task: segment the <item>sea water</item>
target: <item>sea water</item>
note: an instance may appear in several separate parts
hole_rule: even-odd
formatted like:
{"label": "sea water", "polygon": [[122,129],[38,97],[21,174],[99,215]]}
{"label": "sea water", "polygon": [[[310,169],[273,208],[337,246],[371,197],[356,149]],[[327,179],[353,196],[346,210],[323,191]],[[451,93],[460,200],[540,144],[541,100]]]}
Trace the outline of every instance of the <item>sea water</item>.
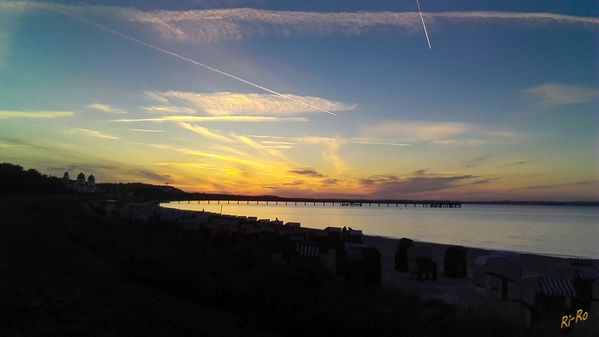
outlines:
{"label": "sea water", "polygon": [[585,206],[500,205],[463,204],[461,208],[425,208],[421,206],[403,205],[367,204],[357,207],[326,204],[301,203],[269,202],[268,206],[264,202],[256,203],[218,201],[182,201],[162,204],[162,206],[188,210],[207,211],[225,214],[250,216],[287,221],[300,222],[302,227],[306,227],[322,229],[328,226],[342,227],[344,226],[362,230],[364,234],[395,238],[405,237],[420,241],[440,243],[499,250],[506,250],[556,256],[599,258],[599,207]]}

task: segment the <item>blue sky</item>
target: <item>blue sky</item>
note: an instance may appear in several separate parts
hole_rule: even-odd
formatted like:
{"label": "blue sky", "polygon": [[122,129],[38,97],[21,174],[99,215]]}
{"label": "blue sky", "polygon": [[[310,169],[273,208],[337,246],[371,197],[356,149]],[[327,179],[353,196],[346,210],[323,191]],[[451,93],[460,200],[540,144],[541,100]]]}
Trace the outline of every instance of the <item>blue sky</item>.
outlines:
{"label": "blue sky", "polygon": [[[262,194],[404,198],[598,200],[597,157],[598,5],[587,1],[420,1],[432,46],[429,50],[415,1],[361,2],[208,0],[171,3],[163,1],[110,1],[0,2],[0,154],[4,160],[60,176],[64,170],[93,172],[99,181],[168,182],[189,191]],[[205,64],[287,96],[281,97],[185,60],[171,53]]]}

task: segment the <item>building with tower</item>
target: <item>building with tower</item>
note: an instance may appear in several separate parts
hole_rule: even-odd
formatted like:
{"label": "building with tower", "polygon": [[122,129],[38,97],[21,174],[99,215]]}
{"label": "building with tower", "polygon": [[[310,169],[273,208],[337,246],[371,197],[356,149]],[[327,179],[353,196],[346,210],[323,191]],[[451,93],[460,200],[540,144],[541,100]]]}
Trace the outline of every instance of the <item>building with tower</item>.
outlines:
{"label": "building with tower", "polygon": [[79,173],[76,180],[71,180],[68,172],[65,172],[63,176],[63,183],[66,189],[84,193],[93,193],[96,191],[95,178],[92,174],[86,179],[85,174],[82,172]]}

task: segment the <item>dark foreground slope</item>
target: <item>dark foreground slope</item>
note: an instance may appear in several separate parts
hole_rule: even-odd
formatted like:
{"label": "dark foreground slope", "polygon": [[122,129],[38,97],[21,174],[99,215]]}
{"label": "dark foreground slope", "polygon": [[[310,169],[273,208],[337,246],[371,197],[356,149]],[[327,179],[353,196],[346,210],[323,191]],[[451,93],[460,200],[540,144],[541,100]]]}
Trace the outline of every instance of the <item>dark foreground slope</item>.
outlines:
{"label": "dark foreground slope", "polygon": [[530,333],[510,322],[509,318],[480,310],[468,310],[435,302],[423,301],[409,295],[383,289],[357,289],[333,279],[319,266],[302,263],[280,265],[271,261],[268,242],[246,241],[223,245],[163,224],[136,223],[93,213],[76,195],[49,195],[43,196],[0,197],[0,336],[304,336],[308,335],[349,336],[524,336]]}

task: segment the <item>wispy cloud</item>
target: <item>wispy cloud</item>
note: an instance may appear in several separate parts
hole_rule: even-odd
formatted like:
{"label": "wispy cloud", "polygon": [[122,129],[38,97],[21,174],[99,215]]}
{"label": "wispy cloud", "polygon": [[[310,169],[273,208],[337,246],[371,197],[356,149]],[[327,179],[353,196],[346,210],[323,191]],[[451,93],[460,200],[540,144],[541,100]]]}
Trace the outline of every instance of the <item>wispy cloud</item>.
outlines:
{"label": "wispy cloud", "polygon": [[209,130],[208,129],[198,125],[192,125],[188,123],[179,123],[179,125],[185,129],[186,129],[201,135],[207,138],[227,143],[231,143],[235,142],[233,140],[229,138],[216,133]]}
{"label": "wispy cloud", "polygon": [[532,185],[519,188],[517,189],[547,189],[565,187],[588,186],[599,186],[599,180],[585,180],[583,181],[578,181],[563,183],[554,184],[540,185]]}
{"label": "wispy cloud", "polygon": [[359,180],[361,184],[366,185],[372,185],[390,182],[398,181],[400,179],[399,178],[393,175],[374,175],[367,178],[364,178]]}
{"label": "wispy cloud", "polygon": [[233,134],[233,138],[242,143],[247,145],[256,150],[260,153],[268,156],[277,157],[295,165],[292,161],[285,157],[281,151],[263,145],[255,141],[248,137],[240,136]]}
{"label": "wispy cloud", "polygon": [[347,169],[343,160],[338,153],[339,148],[344,144],[348,143],[348,139],[346,139],[339,137],[302,137],[294,139],[299,143],[308,144],[322,144],[326,147],[322,150],[321,155],[324,160],[331,162],[338,174]]}
{"label": "wispy cloud", "polygon": [[[226,92],[219,92],[207,94],[203,93],[172,91],[158,92],[153,94],[171,101],[193,107],[213,116],[244,115],[271,115],[284,116],[311,113],[317,113],[321,112],[309,106],[313,106],[323,110],[334,112],[352,110],[357,105],[347,104],[318,97],[306,96],[301,96],[290,94],[283,94],[284,96],[269,94],[250,94]],[[176,106],[174,107],[153,107],[158,110],[162,109],[169,112],[174,112],[182,107]]]}
{"label": "wispy cloud", "polygon": [[57,118],[73,116],[75,114],[70,111],[22,111],[4,110],[0,110],[0,119],[19,118],[37,119],[40,118]]}
{"label": "wispy cloud", "polygon": [[118,137],[103,133],[99,131],[82,128],[73,128],[75,129],[71,129],[67,132],[72,133],[80,133],[85,134],[96,137],[106,139],[116,140],[119,139]]}
{"label": "wispy cloud", "polygon": [[497,168],[501,168],[517,166],[525,165],[534,162],[534,160],[527,160],[523,161],[520,161],[508,163],[496,166]]}
{"label": "wispy cloud", "polygon": [[109,105],[102,104],[98,103],[94,103],[86,106],[86,108],[97,110],[108,113],[117,114],[126,114],[127,112],[115,108]]}
{"label": "wispy cloud", "polygon": [[249,165],[255,165],[256,163],[252,161],[230,156],[228,156],[205,152],[192,149],[176,147],[160,144],[151,144],[152,147],[165,150],[178,152],[187,155],[197,156],[209,159],[215,159],[230,162]]}
{"label": "wispy cloud", "polygon": [[390,122],[364,128],[362,133],[367,136],[392,137],[400,137],[409,141],[429,141],[442,140],[464,134],[473,128],[471,125],[463,123],[439,122]]}
{"label": "wispy cloud", "polygon": [[313,137],[289,137],[265,135],[246,135],[247,137],[263,139],[289,140],[287,142],[283,141],[261,141],[262,144],[269,145],[295,145],[298,141],[309,144],[314,144],[321,143],[329,145],[334,145],[338,147],[345,144],[359,144],[372,145],[395,146],[411,146],[411,144],[405,143],[386,142],[382,140],[374,138],[354,137],[350,138],[334,137],[336,138],[315,136]]}
{"label": "wispy cloud", "polygon": [[[299,36],[329,36],[334,35],[357,36],[385,29],[398,29],[410,32],[418,31],[420,20],[418,12],[330,12],[330,13],[278,11],[244,8],[232,9],[173,11],[168,10],[147,12],[130,9],[123,9],[119,11],[120,18],[127,21],[147,24],[160,33],[163,38],[193,43],[202,42],[216,42],[226,40],[239,40],[273,35],[286,37]],[[546,26],[560,24],[598,26],[599,18],[584,17],[547,13],[473,11],[471,12],[446,12],[422,13],[430,26],[455,23],[486,24],[524,24],[528,26]]]}
{"label": "wispy cloud", "polygon": [[224,121],[233,122],[305,122],[309,120],[302,117],[282,117],[260,116],[163,116],[165,117],[153,118],[123,119],[111,120],[114,122],[126,123],[139,122],[209,122],[220,122]]}
{"label": "wispy cloud", "polygon": [[488,179],[483,179],[471,182],[471,185],[482,185],[490,183],[490,182],[498,180],[497,178],[486,178]]}
{"label": "wispy cloud", "polygon": [[20,16],[20,10],[14,5],[8,4],[5,8],[0,6],[0,71],[4,68],[8,59],[11,54],[12,34],[16,23]]}
{"label": "wispy cloud", "polygon": [[590,27],[595,27],[599,25],[599,18],[593,17],[585,17],[552,13],[532,12],[509,12],[487,11],[466,11],[464,12],[446,12],[426,13],[425,17],[444,19],[450,21],[478,23],[499,23],[512,24],[517,23],[532,26],[548,26],[558,24],[581,25],[586,25]]}
{"label": "wispy cloud", "polygon": [[[439,146],[479,146],[492,142],[512,140],[520,135],[512,131],[497,130],[493,130],[492,126],[458,122],[402,121],[392,121],[384,123],[362,127],[361,136],[374,138],[372,141],[368,141],[363,143],[400,146],[408,146],[412,144],[423,143]],[[359,138],[353,138],[351,142],[359,143]]]}
{"label": "wispy cloud", "polygon": [[295,181],[287,183],[283,183],[280,185],[287,186],[297,186],[305,184],[305,181],[301,180],[295,180]]}
{"label": "wispy cloud", "polygon": [[163,133],[164,131],[165,130],[151,129],[139,129],[133,128],[128,130],[138,132],[153,133]]}
{"label": "wispy cloud", "polygon": [[409,177],[402,179],[392,175],[386,176],[375,176],[360,180],[367,190],[371,190],[371,195],[382,198],[400,198],[415,197],[422,193],[440,191],[458,187],[467,184],[472,179],[477,177],[470,175],[446,176],[428,176],[430,175]]}
{"label": "wispy cloud", "polygon": [[260,141],[261,144],[267,147],[275,149],[290,149],[297,143],[293,142],[279,141],[275,141],[263,140],[264,141]]}
{"label": "wispy cloud", "polygon": [[240,157],[246,156],[247,154],[246,152],[227,146],[220,145],[216,147],[218,148],[228,152],[232,153]]}
{"label": "wispy cloud", "polygon": [[547,83],[532,87],[524,90],[524,93],[528,95],[534,99],[536,104],[548,106],[555,106],[575,104],[585,103],[594,101],[599,95],[599,90],[596,88],[592,88],[580,86],[554,83]]}
{"label": "wispy cloud", "polygon": [[305,168],[301,169],[296,169],[290,170],[287,172],[295,174],[308,176],[312,177],[316,177],[320,178],[325,177],[323,174],[319,173],[313,169],[309,168]]}
{"label": "wispy cloud", "polygon": [[321,183],[323,186],[334,185],[339,183],[341,181],[337,179],[325,179],[321,181]]}
{"label": "wispy cloud", "polygon": [[435,140],[429,143],[432,145],[449,146],[479,146],[484,145],[488,143],[488,141],[483,139],[444,139],[442,140]]}
{"label": "wispy cloud", "polygon": [[157,103],[156,102],[164,105],[169,104],[169,103],[168,99],[152,91],[143,91],[144,98],[145,98],[153,102],[153,103]]}
{"label": "wispy cloud", "polygon": [[486,162],[494,156],[487,154],[485,155],[479,156],[467,161],[462,167],[467,169],[476,167]]}
{"label": "wispy cloud", "polygon": [[243,171],[236,169],[228,167],[217,167],[213,165],[201,163],[183,162],[161,162],[157,163],[154,163],[154,165],[169,167],[186,168],[200,169],[215,170],[229,172],[243,173]]}
{"label": "wispy cloud", "polygon": [[[222,169],[221,164],[228,165],[234,164],[237,166],[236,170],[247,174],[260,175],[266,175],[287,178],[293,178],[294,176],[286,173],[289,169],[290,166],[297,166],[296,164],[290,163],[285,163],[286,160],[283,156],[284,162],[279,160],[269,161],[268,158],[262,159],[248,159],[241,157],[210,153],[198,150],[173,146],[160,144],[148,144],[157,149],[176,152],[186,155],[198,157],[214,162],[208,166]],[[236,150],[232,153],[239,152]],[[219,164],[216,162],[222,162]]]}
{"label": "wispy cloud", "polygon": [[[201,43],[264,37],[269,36],[294,37],[301,36],[330,36],[335,35],[356,36],[393,29],[409,33],[419,32],[420,18],[418,12],[393,12],[389,11],[369,12],[326,12],[280,11],[245,8],[194,10],[157,10],[147,11],[131,8],[100,6],[94,7],[50,4],[39,2],[9,2],[0,4],[1,8],[15,8],[22,12],[26,10],[55,8],[73,15],[87,15],[91,14],[109,19],[133,23],[139,26],[144,26],[155,31],[164,39],[190,43]],[[477,24],[521,24],[527,27],[551,27],[557,25],[575,25],[593,28],[599,26],[599,18],[547,13],[478,11],[465,12],[422,12],[429,28],[458,23]]]}
{"label": "wispy cloud", "polygon": [[294,145],[297,143],[293,142],[277,141],[261,141],[262,144],[267,146],[276,145]]}
{"label": "wispy cloud", "polygon": [[162,106],[153,106],[141,107],[146,111],[156,113],[173,113],[175,114],[180,113],[189,114],[193,114],[197,113],[197,110],[191,108],[179,106],[174,106],[164,105]]}
{"label": "wispy cloud", "polygon": [[245,136],[253,138],[257,138],[272,139],[292,139],[289,137],[280,136],[264,135],[245,135]]}
{"label": "wispy cloud", "polygon": [[388,142],[378,141],[374,139],[364,138],[351,138],[350,142],[356,144],[378,145],[397,146],[411,146],[411,144],[405,143],[398,143]]}

